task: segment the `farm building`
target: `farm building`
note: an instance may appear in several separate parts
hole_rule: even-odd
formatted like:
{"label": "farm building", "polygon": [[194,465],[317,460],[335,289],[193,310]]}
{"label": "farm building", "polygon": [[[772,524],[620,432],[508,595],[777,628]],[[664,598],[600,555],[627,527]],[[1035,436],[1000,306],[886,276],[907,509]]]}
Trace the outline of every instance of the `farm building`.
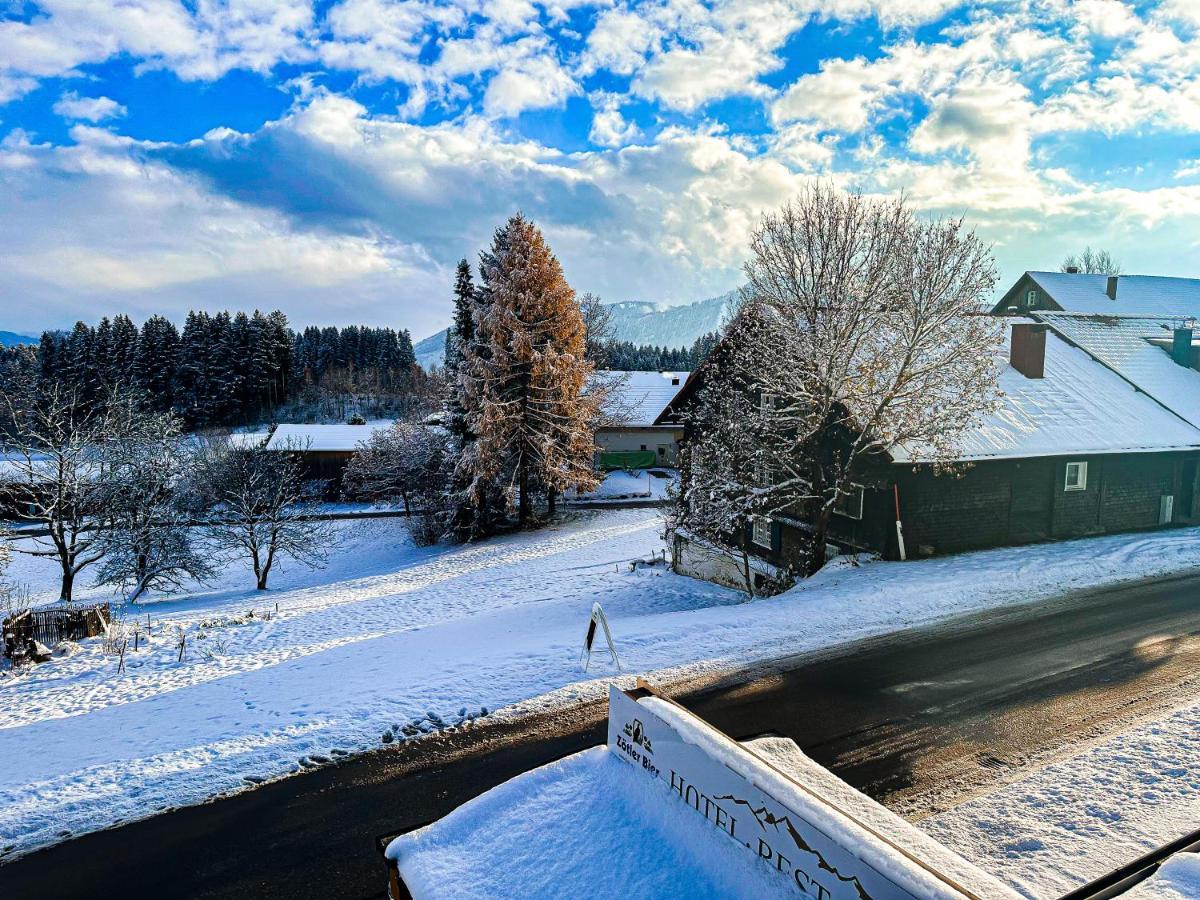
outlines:
{"label": "farm building", "polygon": [[294,452],[305,466],[305,476],[313,479],[328,480],[333,487],[339,485],[346,466],[362,444],[370,440],[375,432],[390,427],[393,423],[387,419],[363,424],[279,424],[265,445],[267,450]]}
{"label": "farm building", "polygon": [[597,430],[596,442],[599,447],[599,465],[603,468],[643,468],[655,465],[676,465],[678,457],[678,442],[684,432],[681,426],[672,424],[659,424],[656,420],[686,382],[690,372],[635,371],[631,372],[600,372],[598,376],[614,381],[607,408],[610,422]]}
{"label": "farm building", "polygon": [[[1150,528],[1200,524],[1200,505],[1196,501],[1200,455],[1200,350],[1190,309],[1200,310],[1200,280],[1129,277],[1128,313],[1093,313],[1096,292],[1107,300],[1107,277],[1028,272],[1009,295],[1039,284],[1037,304],[1022,316],[999,319],[1006,330],[1000,365],[1001,406],[962,441],[960,461],[967,465],[957,474],[936,475],[918,447],[907,448],[862,474],[862,485],[833,519],[830,538],[846,548],[876,551],[892,559],[902,554],[896,519],[901,522],[906,557]],[[778,515],[752,523],[734,541],[768,563],[787,567],[798,557],[805,530],[800,519]],[[678,411],[668,407],[659,421],[673,421]]]}

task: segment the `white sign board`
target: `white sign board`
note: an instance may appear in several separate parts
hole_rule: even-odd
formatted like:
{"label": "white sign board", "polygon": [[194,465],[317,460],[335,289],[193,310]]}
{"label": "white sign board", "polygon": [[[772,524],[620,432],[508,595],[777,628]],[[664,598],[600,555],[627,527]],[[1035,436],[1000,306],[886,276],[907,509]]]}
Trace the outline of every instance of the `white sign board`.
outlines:
{"label": "white sign board", "polygon": [[[705,818],[711,826],[745,848],[749,865],[769,865],[797,897],[806,895],[823,900],[887,900],[917,896],[855,854],[854,848],[834,840],[820,825],[766,793],[748,777],[730,768],[719,756],[684,738],[674,725],[657,715],[653,709],[610,685],[608,748],[618,757],[668,786],[671,797]],[[948,885],[941,896],[962,897],[971,896]],[[749,753],[734,742],[728,741],[730,752]]]}

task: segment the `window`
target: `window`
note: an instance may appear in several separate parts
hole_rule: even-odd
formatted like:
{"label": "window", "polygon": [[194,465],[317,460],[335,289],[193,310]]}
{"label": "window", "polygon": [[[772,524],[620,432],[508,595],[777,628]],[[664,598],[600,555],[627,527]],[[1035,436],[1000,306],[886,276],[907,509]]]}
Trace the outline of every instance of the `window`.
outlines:
{"label": "window", "polygon": [[640,451],[646,451],[647,449],[647,445],[640,445]]}
{"label": "window", "polygon": [[771,533],[771,521],[769,517],[755,516],[752,521],[752,542],[756,545],[770,550],[772,546]]}
{"label": "window", "polygon": [[1087,462],[1079,461],[1066,463],[1064,487],[1064,491],[1081,491],[1086,489],[1087,485]]}
{"label": "window", "polygon": [[847,494],[840,498],[834,512],[839,515],[854,519],[862,519],[863,513],[864,489],[859,485],[852,485]]}
{"label": "window", "polygon": [[1037,306],[1038,302],[1038,291],[1035,289],[1031,289],[1026,293],[1025,298],[1024,306],[1028,308],[1033,308]]}
{"label": "window", "polygon": [[768,393],[762,393],[760,396],[760,412],[765,413],[774,409],[776,404],[776,395]]}

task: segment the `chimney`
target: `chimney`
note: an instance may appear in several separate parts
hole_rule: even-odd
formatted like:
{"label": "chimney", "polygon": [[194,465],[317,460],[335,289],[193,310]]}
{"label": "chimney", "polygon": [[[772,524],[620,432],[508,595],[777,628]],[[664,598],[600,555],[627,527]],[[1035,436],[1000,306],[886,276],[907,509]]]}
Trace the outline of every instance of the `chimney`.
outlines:
{"label": "chimney", "polygon": [[1107,295],[1110,299],[1115,301],[1117,298],[1118,276],[1108,276],[1107,280],[1106,291]]}
{"label": "chimney", "polygon": [[1171,350],[1171,356],[1174,362],[1182,366],[1190,368],[1192,360],[1192,345],[1193,331],[1192,327],[1184,326],[1174,328]]}
{"label": "chimney", "polygon": [[1066,274],[1079,274],[1080,270],[1078,266],[1071,265],[1066,267],[1065,270]]}
{"label": "chimney", "polygon": [[1010,365],[1027,378],[1040,379],[1044,377],[1046,334],[1046,326],[1041,324],[1013,323],[1010,346]]}

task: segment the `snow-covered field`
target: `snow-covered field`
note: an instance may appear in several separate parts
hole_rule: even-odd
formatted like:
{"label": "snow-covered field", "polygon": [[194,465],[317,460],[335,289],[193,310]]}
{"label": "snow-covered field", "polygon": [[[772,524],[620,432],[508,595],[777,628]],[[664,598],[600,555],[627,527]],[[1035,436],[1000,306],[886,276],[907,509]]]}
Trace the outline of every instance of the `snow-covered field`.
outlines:
{"label": "snow-covered field", "polygon": [[[920,823],[923,830],[1032,897],[1057,896],[1194,830],[1200,820],[1200,704],[1193,704],[1141,725],[1069,759]],[[1176,881],[1190,871],[1193,888],[1200,887],[1195,857],[1180,863]],[[1178,896],[1197,897],[1200,893],[1182,892]]]}
{"label": "snow-covered field", "polygon": [[[598,653],[587,676],[577,669],[580,644],[592,602],[604,604],[626,671],[669,677],[727,669],[990,606],[1027,601],[1107,581],[1179,570],[1200,564],[1200,530],[1181,530],[988,552],[903,564],[834,562],[815,578],[781,597],[747,603],[735,592],[673,575],[660,566],[631,568],[628,561],[661,551],[660,522],[653,509],[578,512],[551,528],[464,547],[414,548],[397,518],[337,523],[343,541],[329,568],[315,573],[291,567],[274,576],[270,593],[256,593],[249,572],[232,566],[214,588],[138,608],[154,625],[150,646],[129,655],[124,675],[98,639],[85,642],[79,651],[0,682],[0,849],[10,856],[77,833],[231,792],[330,758],[379,746],[383,733],[428,728],[428,713],[450,723],[486,709],[506,715],[600,697],[614,674],[607,659]],[[52,565],[19,557],[9,576],[32,584],[48,600],[54,593]],[[179,628],[188,636],[185,659],[177,661]]]}

